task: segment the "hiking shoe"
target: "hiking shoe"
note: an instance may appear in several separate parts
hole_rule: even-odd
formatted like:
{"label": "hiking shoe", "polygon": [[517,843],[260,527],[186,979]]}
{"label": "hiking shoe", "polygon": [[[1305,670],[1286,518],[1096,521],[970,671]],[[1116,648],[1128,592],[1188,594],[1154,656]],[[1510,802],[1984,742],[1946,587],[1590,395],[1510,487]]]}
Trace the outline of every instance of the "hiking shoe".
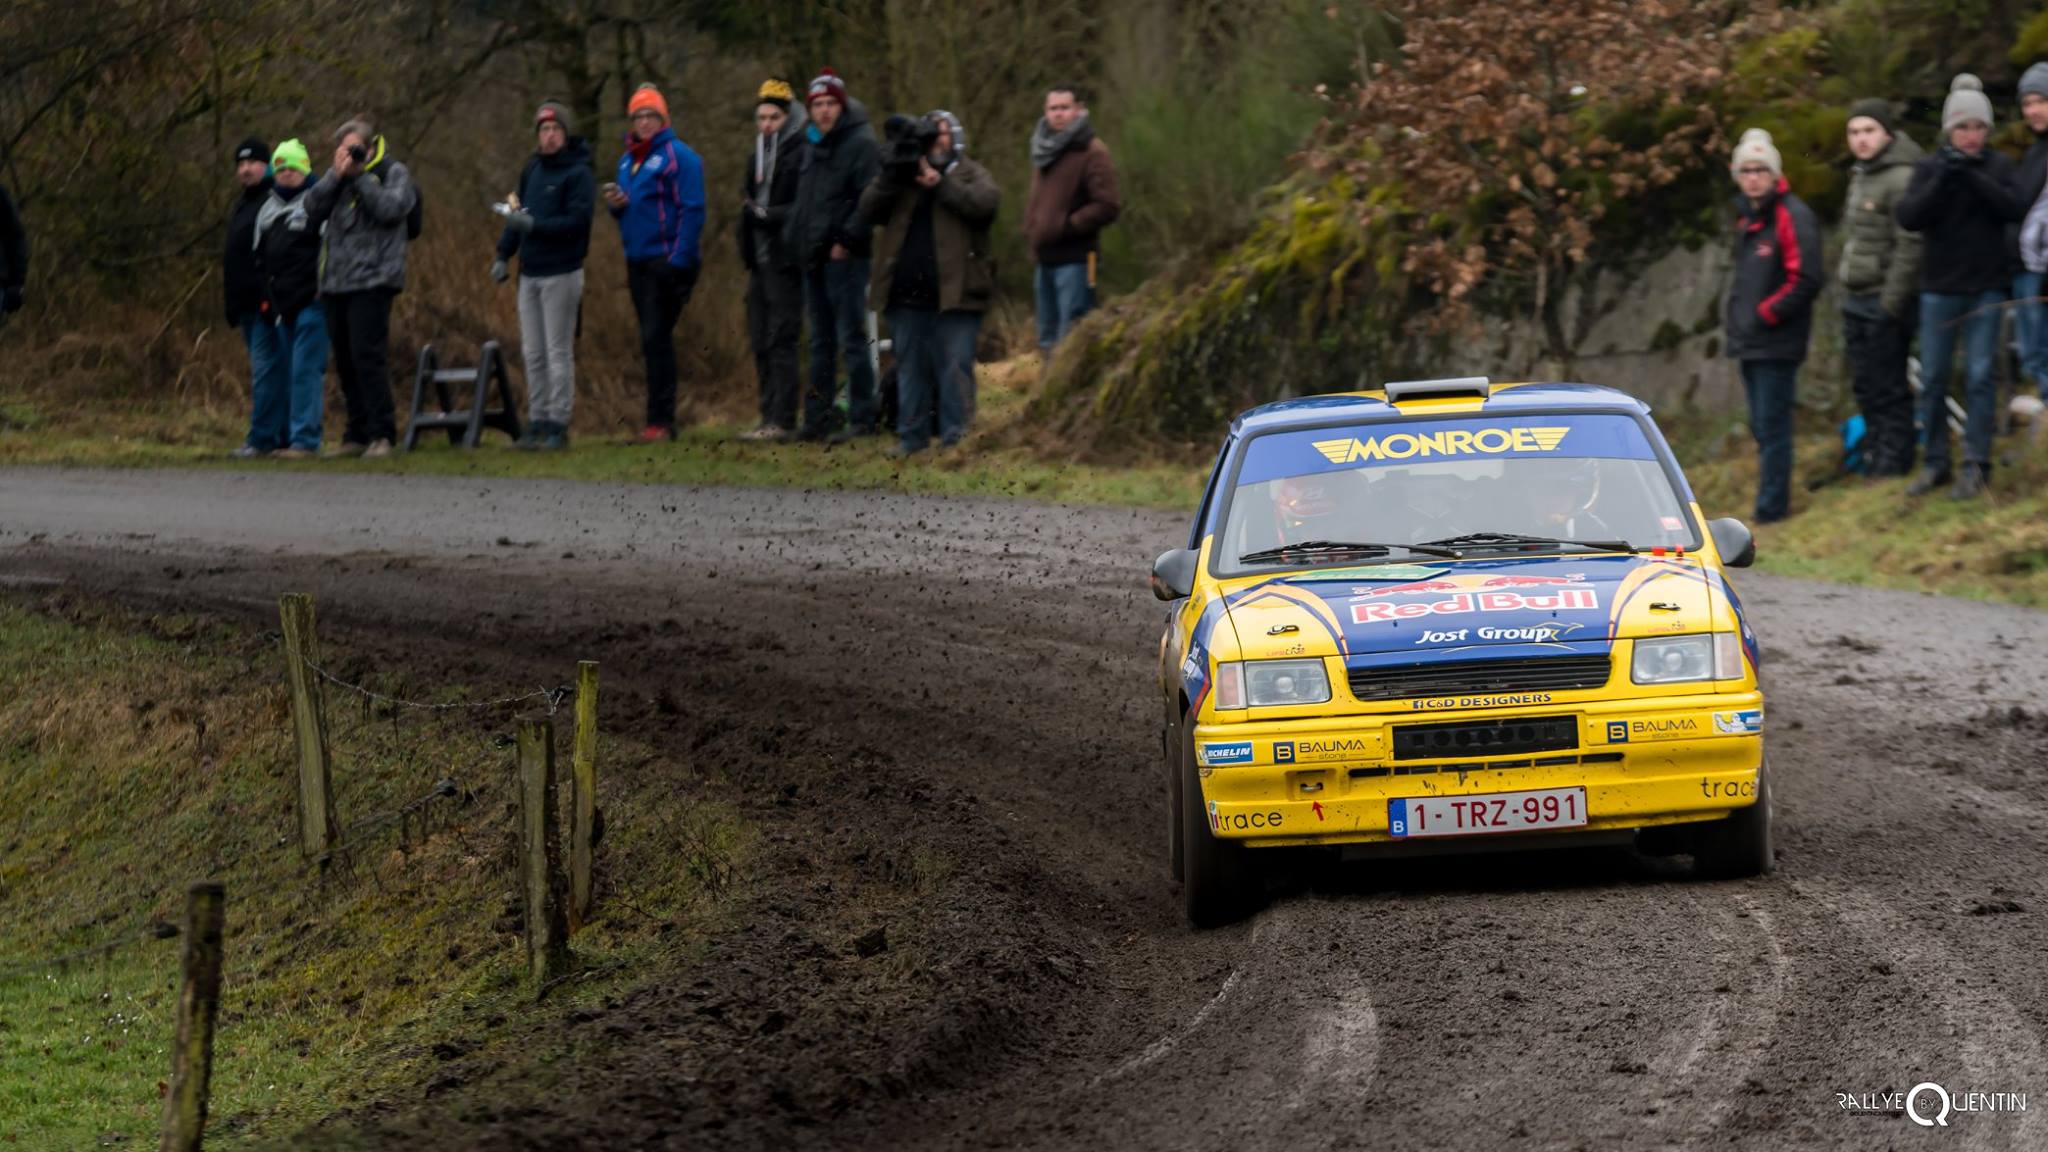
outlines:
{"label": "hiking shoe", "polygon": [[1958,474],[1949,494],[1950,499],[1960,501],[1976,498],[1983,492],[1986,484],[1985,468],[1981,465],[1965,464]]}
{"label": "hiking shoe", "polygon": [[361,443],[345,441],[340,444],[324,452],[323,456],[327,458],[349,458],[363,456],[367,450],[367,446]]}
{"label": "hiking shoe", "polygon": [[547,433],[538,446],[541,450],[550,451],[566,450],[569,446],[569,438],[567,425],[550,422],[547,427]]}
{"label": "hiking shoe", "polygon": [[295,447],[287,447],[269,454],[270,459],[285,461],[295,461],[311,459],[318,454],[311,450]]}
{"label": "hiking shoe", "polygon": [[546,438],[548,423],[541,421],[534,421],[529,423],[524,433],[511,446],[517,450],[528,451],[541,449]]}
{"label": "hiking shoe", "polygon": [[246,443],[231,451],[228,455],[230,459],[241,460],[255,459],[272,455],[269,450],[260,449],[250,444]]}
{"label": "hiking shoe", "polygon": [[864,437],[880,435],[882,430],[877,426],[865,425],[851,425],[833,434],[827,438],[827,442],[833,444],[845,444]]}
{"label": "hiking shoe", "polygon": [[390,457],[393,452],[393,446],[390,440],[380,438],[375,440],[363,450],[362,455],[363,459],[382,459]]}
{"label": "hiking shoe", "polygon": [[1948,470],[1925,466],[1907,488],[1905,494],[1911,497],[1923,496],[1943,485],[1949,483],[1952,478]]}
{"label": "hiking shoe", "polygon": [[678,437],[674,427],[651,424],[642,429],[633,439],[632,443],[643,445],[649,445],[663,441],[673,441]]}
{"label": "hiking shoe", "polygon": [[901,460],[907,459],[925,450],[921,447],[912,447],[898,442],[890,445],[884,450],[884,455],[890,459]]}
{"label": "hiking shoe", "polygon": [[740,434],[738,439],[751,442],[762,442],[766,441],[779,442],[790,438],[790,432],[778,425],[765,423],[752,430]]}

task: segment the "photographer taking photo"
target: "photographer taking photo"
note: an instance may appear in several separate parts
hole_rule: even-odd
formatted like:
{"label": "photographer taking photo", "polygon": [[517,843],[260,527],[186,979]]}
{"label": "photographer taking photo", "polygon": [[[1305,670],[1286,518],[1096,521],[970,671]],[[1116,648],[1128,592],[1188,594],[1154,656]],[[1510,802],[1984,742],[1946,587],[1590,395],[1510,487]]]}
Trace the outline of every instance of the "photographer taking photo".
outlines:
{"label": "photographer taking photo", "polygon": [[898,441],[890,454],[905,458],[929,447],[932,404],[938,405],[940,445],[951,448],[965,436],[972,409],[974,351],[982,316],[991,303],[995,280],[988,235],[1000,205],[1001,190],[987,169],[966,156],[966,134],[958,118],[942,109],[918,120],[893,116],[887,124],[889,141],[879,173],[860,197],[860,214],[879,226],[870,304],[887,315],[898,369]]}

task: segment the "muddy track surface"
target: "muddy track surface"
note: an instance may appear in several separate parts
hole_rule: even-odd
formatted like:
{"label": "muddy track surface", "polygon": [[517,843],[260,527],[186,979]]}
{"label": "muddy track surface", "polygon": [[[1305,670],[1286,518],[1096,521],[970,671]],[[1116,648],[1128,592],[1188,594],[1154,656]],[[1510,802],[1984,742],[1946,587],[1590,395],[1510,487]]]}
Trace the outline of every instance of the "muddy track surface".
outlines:
{"label": "muddy track surface", "polygon": [[[1612,852],[1548,853],[1310,870],[1250,922],[1201,935],[1183,928],[1164,862],[1164,789],[1150,691],[1161,610],[1144,592],[1145,565],[1186,531],[1178,515],[875,495],[202,473],[0,472],[0,585],[65,584],[147,606],[168,603],[268,622],[280,590],[313,590],[330,642],[475,678],[551,675],[579,656],[605,662],[608,710],[762,829],[760,859],[702,958],[540,1038],[574,1056],[543,1071],[455,1062],[412,1095],[348,1109],[337,1121],[375,1147],[1320,1148],[2040,1148],[2048,1138],[2048,616],[2024,610],[1746,575],[1739,582],[1765,646],[1780,870],[1767,880],[1698,884],[1677,863]],[[1959,1090],[2030,1093],[2027,1114],[1956,1113],[1936,1132],[1891,1115],[1845,1115],[1834,1094],[1901,1090],[1930,1079]]]}

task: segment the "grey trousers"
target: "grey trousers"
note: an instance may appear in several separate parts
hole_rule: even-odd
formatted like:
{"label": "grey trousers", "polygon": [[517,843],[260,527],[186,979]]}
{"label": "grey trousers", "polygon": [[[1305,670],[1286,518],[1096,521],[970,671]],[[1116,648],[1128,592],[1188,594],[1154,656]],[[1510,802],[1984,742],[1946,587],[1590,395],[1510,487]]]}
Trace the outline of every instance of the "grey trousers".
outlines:
{"label": "grey trousers", "polygon": [[518,294],[521,340],[527,385],[530,422],[551,422],[566,427],[570,424],[574,385],[574,346],[585,273],[581,270],[549,277],[520,276]]}

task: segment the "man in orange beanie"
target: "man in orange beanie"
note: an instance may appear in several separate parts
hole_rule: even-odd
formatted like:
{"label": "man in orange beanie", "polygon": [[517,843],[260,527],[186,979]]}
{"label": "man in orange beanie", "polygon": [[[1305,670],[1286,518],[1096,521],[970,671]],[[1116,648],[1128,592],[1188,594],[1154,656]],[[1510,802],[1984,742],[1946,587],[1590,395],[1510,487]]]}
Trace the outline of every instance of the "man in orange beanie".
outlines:
{"label": "man in orange beanie", "polygon": [[675,439],[677,412],[677,365],[673,330],[697,280],[700,266],[699,240],[705,217],[703,170],[698,155],[674,135],[663,95],[652,84],[642,84],[627,105],[631,127],[626,150],[617,164],[616,182],[606,184],[602,192],[612,217],[618,222],[628,265],[628,281],[637,316],[648,386],[647,422],[636,440],[642,444]]}

